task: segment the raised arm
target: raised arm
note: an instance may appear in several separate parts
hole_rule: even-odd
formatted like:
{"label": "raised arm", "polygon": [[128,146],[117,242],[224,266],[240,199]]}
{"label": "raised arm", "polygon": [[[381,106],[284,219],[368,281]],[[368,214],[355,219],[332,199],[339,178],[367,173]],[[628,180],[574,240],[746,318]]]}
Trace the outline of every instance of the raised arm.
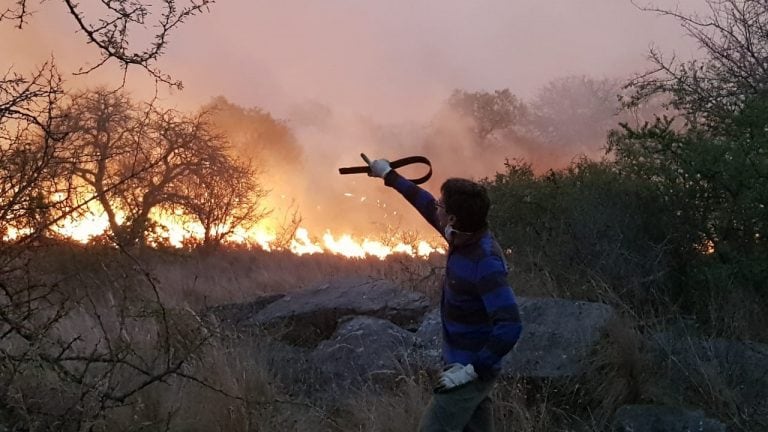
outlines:
{"label": "raised arm", "polygon": [[440,226],[437,216],[436,198],[428,192],[402,176],[394,170],[389,170],[384,177],[385,185],[393,188],[399,192],[426,220],[432,226],[443,236],[444,227]]}

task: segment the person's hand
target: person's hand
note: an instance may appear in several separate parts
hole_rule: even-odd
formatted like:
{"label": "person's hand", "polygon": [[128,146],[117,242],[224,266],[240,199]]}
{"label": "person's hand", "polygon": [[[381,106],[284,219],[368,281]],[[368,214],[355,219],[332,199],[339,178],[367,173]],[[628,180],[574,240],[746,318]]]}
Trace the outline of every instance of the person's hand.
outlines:
{"label": "person's hand", "polygon": [[388,160],[384,159],[378,159],[370,162],[369,165],[371,172],[368,176],[384,178],[392,169]]}
{"label": "person's hand", "polygon": [[441,373],[436,388],[437,392],[443,392],[454,388],[475,380],[478,376],[473,367],[472,364],[464,365],[458,363],[454,363],[445,367]]}

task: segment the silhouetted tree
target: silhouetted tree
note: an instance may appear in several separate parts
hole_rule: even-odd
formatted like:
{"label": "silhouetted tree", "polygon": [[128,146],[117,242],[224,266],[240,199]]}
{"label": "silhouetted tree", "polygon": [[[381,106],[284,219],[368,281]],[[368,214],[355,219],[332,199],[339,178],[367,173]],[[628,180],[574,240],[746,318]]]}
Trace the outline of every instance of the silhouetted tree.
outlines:
{"label": "silhouetted tree", "polygon": [[655,68],[639,76],[630,84],[635,93],[631,102],[636,103],[658,94],[670,96],[669,105],[680,112],[692,124],[704,125],[708,127],[725,126],[734,112],[738,112],[753,102],[755,97],[764,97],[768,81],[768,17],[765,2],[758,0],[706,0],[709,15],[685,14],[678,9],[672,10],[650,7],[642,9],[676,19],[692,38],[697,41],[704,55],[702,59],[679,63],[674,56],[667,57],[658,49],[652,49],[649,55]]}
{"label": "silhouetted tree", "polygon": [[256,201],[264,195],[253,170],[230,154],[223,136],[213,131],[206,114],[187,115],[173,110],[164,110],[152,105],[135,104],[125,94],[101,88],[76,94],[67,108],[66,128],[70,131],[66,141],[72,164],[72,172],[86,187],[77,197],[79,206],[94,195],[107,215],[111,232],[122,245],[143,244],[153,225],[152,212],[166,207],[181,206],[201,222],[206,229],[206,241],[220,241],[234,229],[260,217]]}
{"label": "silhouetted tree", "polygon": [[[0,399],[4,426],[16,430],[89,430],[102,428],[109,410],[137,403],[137,395],[157,383],[183,377],[202,382],[189,375],[189,363],[210,337],[195,314],[171,310],[161,300],[157,285],[138,261],[118,262],[127,255],[113,256],[99,263],[106,276],[101,284],[82,276],[81,261],[58,272],[50,267],[52,262],[62,263],[27,246],[45,231],[97,197],[91,191],[90,200],[81,195],[83,183],[98,183],[99,145],[93,144],[87,153],[77,152],[75,137],[69,137],[71,121],[62,110],[62,81],[51,59],[29,75],[12,70],[0,77],[0,365]],[[63,2],[86,36],[86,40],[96,45],[103,55],[94,68],[115,59],[126,71],[129,65],[144,68],[159,81],[180,86],[153,66],[167,45],[169,31],[211,2],[203,0],[183,6],[172,0],[153,2],[115,0],[87,4],[88,14],[75,1]],[[0,21],[13,20],[21,29],[32,15],[31,1],[15,0],[0,7]],[[131,28],[155,28],[148,48],[130,49],[139,45]],[[100,142],[115,130],[97,116],[92,141]],[[82,164],[94,169],[78,178],[72,168]],[[10,243],[2,240],[13,230],[20,230]],[[76,289],[64,286],[63,279],[75,280]],[[152,136],[151,131],[137,131],[136,136]],[[107,159],[115,159],[115,153],[103,153]],[[117,114],[122,103],[112,103]],[[40,398],[42,388],[47,396]]]}
{"label": "silhouetted tree", "polygon": [[[133,186],[134,176],[145,167],[131,164],[140,150],[139,134],[148,121],[148,116],[140,112],[135,104],[123,93],[100,88],[96,90],[79,92],[72,96],[70,105],[66,107],[67,116],[60,127],[69,131],[67,145],[71,155],[72,172],[85,186],[75,197],[75,207],[80,207],[81,202],[95,198],[107,215],[110,229],[114,235],[123,232],[118,216],[121,211],[117,197],[123,194]],[[83,212],[89,211],[87,207],[83,207]]]}
{"label": "silhouetted tree", "polygon": [[302,151],[295,136],[286,123],[273,117],[270,113],[257,107],[245,108],[232,103],[220,96],[202,108],[207,112],[212,126],[227,139],[231,147],[232,152],[250,161],[259,166],[260,170],[275,168],[280,171],[289,171],[297,169],[301,166]]}
{"label": "silhouetted tree", "polygon": [[621,86],[619,80],[605,79],[596,79],[585,76],[571,76],[554,80],[539,89],[531,105],[530,124],[545,145],[555,146],[564,153],[572,151],[571,157],[579,152],[589,154],[605,147],[608,131],[618,125],[621,106],[618,97]]}
{"label": "silhouetted tree", "polygon": [[524,103],[507,89],[496,90],[492,93],[483,91],[477,92],[468,92],[457,89],[452,93],[447,102],[448,107],[471,121],[472,135],[478,143],[483,143],[494,132],[504,130],[522,122],[527,114],[527,109]]}
{"label": "silhouetted tree", "polygon": [[[25,242],[46,230],[45,224],[53,224],[67,216],[66,211],[52,214],[52,210],[71,200],[69,185],[65,185],[51,172],[61,168],[59,156],[62,151],[59,141],[68,134],[58,116],[57,110],[64,93],[60,75],[52,58],[30,73],[23,73],[12,68],[0,77],[0,170],[0,235],[0,241],[12,229],[22,228],[25,235],[17,237],[17,242]],[[181,87],[181,83],[162,73],[154,64],[166,49],[171,32],[192,16],[207,10],[212,0],[196,0],[188,2],[165,0],[157,2],[117,0],[89,6],[87,11],[76,1],[62,0],[69,14],[85,36],[85,42],[97,46],[101,58],[92,66],[81,69],[78,73],[84,74],[111,61],[117,62],[126,73],[129,65],[144,69],[159,82]],[[33,5],[28,0],[15,0],[0,8],[0,23],[12,23],[21,31],[34,15]],[[23,211],[30,211],[28,219],[36,219],[37,228],[31,229],[26,223],[19,226]],[[148,40],[148,44],[142,47],[138,40]],[[151,21],[157,25],[149,27],[145,24]],[[43,212],[48,214],[41,219]]]}
{"label": "silhouetted tree", "polygon": [[[124,78],[130,65],[143,69],[158,81],[180,88],[183,84],[164,73],[154,64],[167,48],[171,32],[191,17],[206,11],[215,0],[192,0],[186,1],[166,0],[156,1],[134,0],[114,0],[91,4],[87,8],[74,0],[61,0],[68,13],[84,35],[86,43],[94,45],[100,51],[100,58],[91,66],[81,68],[78,73],[85,74],[111,61],[117,62],[124,71]],[[12,21],[18,29],[22,30],[35,13],[29,0],[14,0],[13,5],[0,10],[0,21]]]}
{"label": "silhouetted tree", "polygon": [[69,199],[69,186],[60,180],[61,156],[62,150],[59,142],[64,135],[53,131],[53,123],[59,119],[57,107],[62,96],[61,79],[52,62],[46,63],[31,75],[26,77],[9,72],[0,80],[0,240],[12,231],[16,232],[15,241],[23,243],[47,231],[48,226],[56,221],[62,204]]}
{"label": "silhouetted tree", "polygon": [[190,215],[203,226],[204,234],[201,244],[207,248],[215,248],[238,229],[246,231],[254,226],[268,214],[261,201],[268,194],[257,181],[257,173],[250,165],[227,154],[223,153],[216,155],[221,160],[215,160],[211,157],[207,158],[206,163],[196,168],[193,173],[182,180],[178,186],[176,203],[185,213]]}

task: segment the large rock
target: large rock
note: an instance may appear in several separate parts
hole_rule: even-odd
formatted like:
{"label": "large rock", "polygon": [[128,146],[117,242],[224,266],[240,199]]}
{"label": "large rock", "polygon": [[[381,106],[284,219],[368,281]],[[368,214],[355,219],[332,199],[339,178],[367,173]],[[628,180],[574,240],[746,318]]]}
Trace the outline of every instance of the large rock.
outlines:
{"label": "large rock", "polygon": [[205,312],[213,315],[223,324],[231,325],[236,327],[256,314],[270,304],[284,297],[284,294],[272,294],[258,297],[248,302],[219,305],[208,308]]}
{"label": "large rock", "polygon": [[419,362],[427,367],[438,368],[442,366],[442,327],[440,311],[439,308],[433,310],[426,314],[416,334],[416,342],[415,346],[418,351]]}
{"label": "large rock", "polygon": [[726,432],[726,426],[717,420],[705,417],[703,412],[699,410],[693,411],[675,407],[651,405],[627,405],[618,409],[614,416],[612,427],[613,432]]}
{"label": "large rock", "polygon": [[[598,342],[605,325],[614,314],[613,309],[605,304],[553,299],[518,298],[523,324],[523,333],[515,349],[506,356],[503,365],[503,374],[529,377],[546,378],[575,375],[582,372],[583,363],[592,347]],[[435,367],[441,363],[441,347],[442,329],[439,312],[435,310],[427,314],[416,334],[423,357]]]}
{"label": "large rock", "polygon": [[414,335],[387,320],[365,316],[345,318],[331,338],[320,343],[311,355],[312,361],[333,378],[335,384],[342,388],[352,385],[359,386],[368,383],[385,384],[407,373],[403,361],[412,348],[416,339]]}
{"label": "large rock", "polygon": [[505,357],[502,374],[538,378],[552,378],[577,375],[583,372],[584,362],[593,346],[599,341],[605,325],[616,314],[611,307],[605,304],[557,299],[518,298],[523,325],[523,333],[515,349]]}
{"label": "large rock", "polygon": [[418,292],[403,290],[391,281],[366,278],[348,278],[319,284],[303,291],[289,294],[270,304],[248,319],[241,321],[243,327],[260,327],[279,330],[278,337],[294,345],[312,347],[317,345],[320,341],[330,338],[336,329],[338,320],[344,316],[361,315],[371,316],[388,320],[401,327],[414,330],[428,308],[428,299]]}

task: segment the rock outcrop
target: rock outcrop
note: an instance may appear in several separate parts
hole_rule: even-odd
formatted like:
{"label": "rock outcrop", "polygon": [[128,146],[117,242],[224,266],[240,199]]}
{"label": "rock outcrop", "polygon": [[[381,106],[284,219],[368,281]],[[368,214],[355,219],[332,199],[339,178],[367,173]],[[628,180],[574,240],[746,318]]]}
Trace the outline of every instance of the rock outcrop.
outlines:
{"label": "rock outcrop", "polygon": [[[230,328],[235,328],[239,335],[269,336],[271,361],[277,369],[301,369],[300,383],[286,383],[287,387],[319,392],[331,399],[349,395],[344,389],[372,390],[390,387],[402,376],[408,376],[420,370],[440,367],[442,331],[439,310],[421,294],[402,289],[390,281],[365,278],[348,278],[323,283],[300,292],[260,298],[246,304],[218,306],[209,310]],[[754,343],[698,338],[669,332],[643,335],[648,352],[647,367],[653,377],[653,386],[646,386],[633,402],[642,401],[648,405],[626,405],[616,412],[612,426],[615,431],[642,431],[683,430],[717,432],[726,430],[724,424],[699,410],[679,407],[699,406],[689,395],[710,388],[709,400],[726,394],[719,406],[733,408],[731,415],[741,416],[754,424],[768,424],[768,347]],[[518,298],[524,329],[517,347],[504,359],[502,379],[522,378],[527,382],[579,379],[589,373],[590,357],[616,316],[614,309],[606,304],[547,298]],[[291,375],[283,373],[281,379],[292,380]],[[284,364],[296,365],[292,368],[280,368]]]}
{"label": "rock outcrop", "polygon": [[246,330],[250,327],[254,327],[277,330],[273,333],[279,339],[297,346],[314,347],[322,341],[330,339],[336,330],[339,319],[348,316],[369,316],[387,320],[405,329],[416,329],[429,305],[425,295],[411,291],[404,291],[391,281],[366,278],[347,278],[319,284],[303,291],[287,294],[267,305],[254,314],[238,322],[238,327]]}

